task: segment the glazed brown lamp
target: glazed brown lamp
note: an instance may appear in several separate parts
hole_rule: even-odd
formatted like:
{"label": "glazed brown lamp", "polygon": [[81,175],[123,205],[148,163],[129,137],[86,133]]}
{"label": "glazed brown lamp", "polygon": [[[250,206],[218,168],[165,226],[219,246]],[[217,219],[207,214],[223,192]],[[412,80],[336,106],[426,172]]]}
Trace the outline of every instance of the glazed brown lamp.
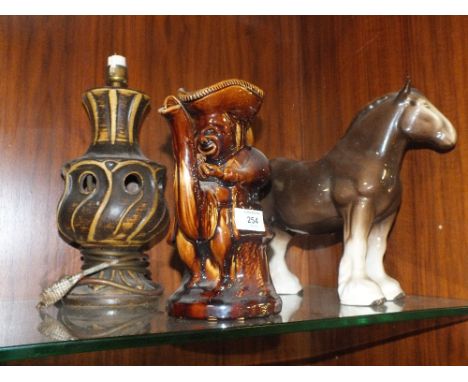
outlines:
{"label": "glazed brown lamp", "polygon": [[258,201],[259,190],[269,179],[270,172],[267,158],[258,150],[251,146],[250,122],[258,111],[263,99],[263,91],[248,82],[234,79],[221,82],[209,87],[193,92],[179,91],[177,95],[167,97],[160,112],[168,119],[172,134],[175,163],[175,173],[174,188],[176,204],[176,212],[173,236],[180,256],[189,270],[189,278],[169,300],[168,311],[171,316],[203,319],[236,319],[267,316],[281,311],[281,301],[275,291],[270,279],[266,254],[266,237],[261,208]]}
{"label": "glazed brown lamp", "polygon": [[125,57],[115,55],[108,58],[107,87],[93,89],[84,93],[83,100],[93,128],[91,145],[84,155],[65,164],[62,171],[65,182],[65,189],[58,206],[58,228],[62,238],[82,251],[83,269],[88,269],[100,263],[116,261],[114,265],[82,279],[66,297],[64,302],[69,305],[92,306],[124,306],[149,303],[162,294],[162,287],[152,282],[147,267],[149,263],[144,251],[152,246],[167,226],[168,218],[163,194],[165,182],[165,168],[145,157],[141,151],[138,141],[139,129],[150,98],[141,92],[127,88],[127,70]]}

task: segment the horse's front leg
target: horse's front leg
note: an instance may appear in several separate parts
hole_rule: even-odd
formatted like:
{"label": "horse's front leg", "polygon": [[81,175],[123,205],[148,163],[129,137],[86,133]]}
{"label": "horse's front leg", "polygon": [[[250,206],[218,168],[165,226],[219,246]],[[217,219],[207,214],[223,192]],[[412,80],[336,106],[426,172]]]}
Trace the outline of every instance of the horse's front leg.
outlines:
{"label": "horse's front leg", "polygon": [[403,297],[405,295],[398,281],[387,275],[384,269],[383,262],[383,258],[385,254],[387,246],[387,239],[396,216],[396,212],[389,216],[379,223],[374,225],[369,235],[366,262],[366,268],[368,276],[379,285],[386,299],[390,301]]}
{"label": "horse's front leg", "polygon": [[379,286],[367,276],[366,268],[367,241],[374,217],[374,210],[372,204],[368,198],[359,198],[358,201],[345,207],[341,211],[344,223],[344,249],[339,268],[338,291],[341,303],[347,305],[371,305],[384,303],[385,299]]}
{"label": "horse's front leg", "polygon": [[290,240],[292,239],[292,236],[285,232],[277,228],[272,228],[275,235],[270,244],[271,255],[269,265],[271,278],[276,291],[279,294],[297,294],[302,291],[303,288],[297,276],[294,275],[289,269],[286,263],[285,258]]}

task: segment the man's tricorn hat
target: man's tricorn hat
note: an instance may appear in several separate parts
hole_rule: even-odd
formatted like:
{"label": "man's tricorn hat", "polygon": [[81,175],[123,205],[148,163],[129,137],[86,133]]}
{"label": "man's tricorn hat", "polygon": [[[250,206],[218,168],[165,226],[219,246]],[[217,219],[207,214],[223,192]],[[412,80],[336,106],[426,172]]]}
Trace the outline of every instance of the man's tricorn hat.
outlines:
{"label": "man's tricorn hat", "polygon": [[228,113],[241,120],[249,121],[259,110],[263,100],[264,92],[256,86],[246,81],[237,79],[231,79],[219,82],[211,86],[195,91],[189,92],[182,89],[178,90],[177,96],[191,114],[199,114]]}

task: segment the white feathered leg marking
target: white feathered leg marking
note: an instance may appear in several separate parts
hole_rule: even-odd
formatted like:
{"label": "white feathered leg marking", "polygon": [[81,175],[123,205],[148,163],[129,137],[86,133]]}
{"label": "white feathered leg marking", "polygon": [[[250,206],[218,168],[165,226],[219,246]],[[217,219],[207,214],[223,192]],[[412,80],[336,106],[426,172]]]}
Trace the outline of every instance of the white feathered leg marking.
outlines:
{"label": "white feathered leg marking", "polygon": [[285,232],[274,227],[275,236],[270,244],[271,252],[271,256],[269,264],[270,272],[273,284],[277,293],[280,294],[296,294],[302,291],[303,288],[297,276],[294,275],[288,268],[285,259],[289,243],[292,238],[292,236]]}
{"label": "white feathered leg marking", "polygon": [[341,303],[347,305],[370,305],[383,303],[384,296],[379,286],[367,276],[366,267],[367,241],[374,216],[371,202],[366,198],[361,198],[359,201],[343,209],[342,213],[344,224],[344,249],[342,258],[340,262],[339,270],[338,291]]}
{"label": "white feathered leg marking", "polygon": [[387,239],[397,213],[394,213],[373,227],[369,235],[366,262],[366,270],[369,277],[379,285],[386,299],[390,301],[405,295],[398,281],[387,275],[384,268],[383,261],[387,246]]}

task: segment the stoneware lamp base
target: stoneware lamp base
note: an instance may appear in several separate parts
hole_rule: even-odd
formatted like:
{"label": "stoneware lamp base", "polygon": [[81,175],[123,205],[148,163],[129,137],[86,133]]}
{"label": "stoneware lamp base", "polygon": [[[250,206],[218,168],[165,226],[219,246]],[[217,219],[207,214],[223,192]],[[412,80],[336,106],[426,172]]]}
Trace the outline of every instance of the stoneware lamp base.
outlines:
{"label": "stoneware lamp base", "polygon": [[65,189],[59,204],[57,214],[57,225],[62,238],[76,248],[80,249],[83,262],[82,269],[85,276],[64,299],[66,305],[93,307],[121,307],[150,304],[162,294],[162,287],[150,281],[149,261],[144,252],[164,236],[168,221],[168,215],[163,195],[165,180],[165,168],[144,156],[138,142],[139,130],[149,103],[149,97],[138,91],[127,88],[127,71],[125,57],[114,55],[109,58],[107,77],[107,86],[88,90],[82,98],[92,126],[92,143],[84,155],[68,162],[62,167],[62,174],[65,181]]}
{"label": "stoneware lamp base", "polygon": [[114,260],[118,260],[117,264],[88,277],[83,278],[78,284],[66,297],[63,301],[65,305],[69,305],[85,307],[120,306],[124,307],[128,306],[153,304],[157,302],[163,291],[162,286],[151,281],[149,271],[146,269],[149,263],[145,254],[138,251],[131,252],[125,251],[100,250],[88,251],[82,250],[84,264],[83,269],[93,266],[95,263],[110,262]]}

